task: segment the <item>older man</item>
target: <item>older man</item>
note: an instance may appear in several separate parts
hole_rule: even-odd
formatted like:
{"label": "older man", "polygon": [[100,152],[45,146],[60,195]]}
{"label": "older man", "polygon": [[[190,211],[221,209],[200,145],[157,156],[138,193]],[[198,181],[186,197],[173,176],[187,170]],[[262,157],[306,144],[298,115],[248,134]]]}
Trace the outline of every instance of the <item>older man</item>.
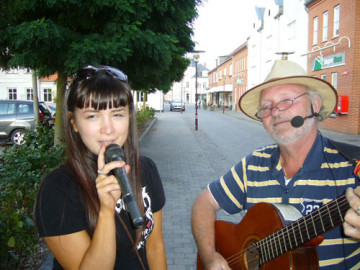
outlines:
{"label": "older man", "polygon": [[[296,63],[285,60],[277,60],[274,65],[265,82],[247,91],[239,101],[239,106],[244,113],[252,118],[263,122],[263,126],[276,143],[257,150],[243,159],[223,176],[210,184],[195,200],[192,211],[192,230],[204,269],[227,269],[236,268],[232,263],[260,265],[282,254],[285,248],[291,250],[298,247],[300,241],[307,242],[302,238],[310,237],[310,232],[314,224],[315,230],[314,235],[324,232],[325,239],[316,249],[315,255],[304,254],[303,263],[311,263],[311,255],[322,269],[360,269],[360,193],[359,180],[354,173],[355,166],[344,157],[318,129],[318,121],[326,118],[331,114],[337,104],[337,95],[335,89],[326,81],[306,75],[305,71]],[[243,245],[245,257],[241,255],[242,250],[237,250],[238,254],[225,259],[220,247],[214,248],[223,240],[219,238],[215,244],[215,228],[216,212],[221,209],[231,214],[250,209],[261,202],[276,204],[283,219],[287,214],[281,213],[282,205],[291,205],[300,211],[304,217],[315,210],[335,200],[335,213],[327,206],[325,220],[322,215],[308,224],[299,222],[292,229],[287,231],[285,240],[280,240],[277,234],[268,256],[263,256],[265,251],[254,243],[255,236],[248,237],[249,243]],[[337,198],[346,192],[344,214],[340,214]],[[289,266],[277,265],[276,269],[288,269],[299,262],[296,256],[289,258]],[[256,252],[256,264],[251,263],[250,251]],[[273,225],[262,220],[264,229]],[[344,226],[337,226],[333,219],[332,214],[336,216],[338,223]],[[292,232],[295,236],[295,241],[289,244]],[[253,233],[259,236],[264,232]],[[250,220],[245,217],[243,222]],[[273,251],[279,245],[279,250]],[[230,228],[227,233],[232,233]],[[222,243],[226,248],[227,243]]]}

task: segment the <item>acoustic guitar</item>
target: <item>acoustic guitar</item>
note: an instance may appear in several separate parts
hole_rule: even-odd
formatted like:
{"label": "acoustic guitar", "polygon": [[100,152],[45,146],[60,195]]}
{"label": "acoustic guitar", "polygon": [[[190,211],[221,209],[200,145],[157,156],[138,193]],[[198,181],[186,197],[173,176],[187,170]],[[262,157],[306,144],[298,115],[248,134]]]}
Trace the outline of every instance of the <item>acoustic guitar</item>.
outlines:
{"label": "acoustic guitar", "polygon": [[[330,230],[343,223],[345,214],[350,207],[344,194],[334,200],[313,211],[304,217],[294,206],[277,204],[259,203],[253,206],[247,213],[243,219],[239,224],[235,224],[218,220],[215,224],[215,243],[216,249],[227,261],[232,270],[261,269],[319,269],[318,262],[318,258],[316,247],[325,239],[321,235]],[[203,265],[198,254],[197,261],[197,269],[202,270]]]}

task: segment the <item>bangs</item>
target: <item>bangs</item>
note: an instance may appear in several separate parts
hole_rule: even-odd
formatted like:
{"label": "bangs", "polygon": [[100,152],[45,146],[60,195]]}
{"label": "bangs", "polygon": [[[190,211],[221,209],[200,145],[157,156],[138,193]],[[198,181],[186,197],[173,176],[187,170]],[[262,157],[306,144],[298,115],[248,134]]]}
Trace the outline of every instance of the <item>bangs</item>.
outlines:
{"label": "bangs", "polygon": [[122,107],[129,105],[133,102],[131,93],[125,84],[120,81],[116,79],[109,79],[109,77],[104,77],[102,76],[95,79],[91,78],[83,81],[82,84],[82,90],[79,94],[76,103],[75,101],[75,106],[80,109],[85,108],[92,108],[96,110],[102,110],[115,108]]}

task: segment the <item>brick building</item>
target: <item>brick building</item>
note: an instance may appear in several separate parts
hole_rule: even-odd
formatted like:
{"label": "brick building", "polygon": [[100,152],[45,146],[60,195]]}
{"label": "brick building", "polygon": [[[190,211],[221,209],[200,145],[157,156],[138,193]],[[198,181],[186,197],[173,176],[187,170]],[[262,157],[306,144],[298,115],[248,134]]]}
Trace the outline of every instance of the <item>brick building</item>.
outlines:
{"label": "brick building", "polygon": [[245,42],[227,56],[223,56],[218,59],[219,62],[214,69],[211,70],[208,75],[209,83],[209,105],[214,105],[219,107],[223,106],[227,108],[239,110],[237,103],[240,97],[247,89],[247,59],[248,53],[247,42]]}
{"label": "brick building", "polygon": [[338,105],[331,117],[325,120],[322,126],[324,128],[350,134],[360,134],[360,70],[359,66],[360,60],[360,16],[355,16],[360,14],[360,1],[356,0],[307,0],[306,5],[309,14],[308,51],[305,55],[308,59],[308,66],[307,68],[309,75],[321,78],[328,81],[337,89],[339,97]]}

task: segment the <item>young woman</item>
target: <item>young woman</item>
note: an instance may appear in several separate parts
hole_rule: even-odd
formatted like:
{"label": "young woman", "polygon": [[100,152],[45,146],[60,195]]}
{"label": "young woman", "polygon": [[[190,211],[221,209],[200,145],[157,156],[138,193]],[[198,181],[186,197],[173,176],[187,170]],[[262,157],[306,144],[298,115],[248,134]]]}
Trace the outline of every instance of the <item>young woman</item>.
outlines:
{"label": "young woman", "polygon": [[[89,66],[76,73],[70,86],[66,91],[64,106],[64,125],[67,147],[67,162],[46,176],[39,189],[36,205],[36,218],[39,234],[45,241],[54,256],[54,269],[167,269],[162,230],[162,209],[165,203],[165,198],[162,183],[156,166],[150,158],[140,157],[133,99],[126,75],[118,69],[107,66]],[[121,190],[117,180],[111,171],[124,165],[144,223],[138,230],[133,226],[125,204],[121,196]],[[106,164],[104,155],[108,144],[119,144],[125,153],[125,161],[113,161]]]}

